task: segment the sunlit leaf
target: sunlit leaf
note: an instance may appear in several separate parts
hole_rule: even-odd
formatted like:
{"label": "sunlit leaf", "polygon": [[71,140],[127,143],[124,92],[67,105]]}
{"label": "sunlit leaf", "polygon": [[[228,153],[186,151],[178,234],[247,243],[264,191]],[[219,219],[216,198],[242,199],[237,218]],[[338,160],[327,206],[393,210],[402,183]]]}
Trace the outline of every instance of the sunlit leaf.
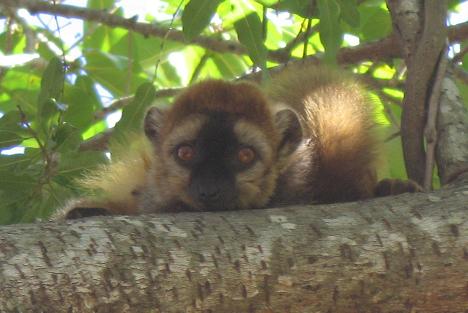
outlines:
{"label": "sunlit leaf", "polygon": [[61,160],[59,164],[58,173],[60,175],[65,175],[71,177],[78,177],[86,171],[106,162],[107,160],[103,152],[95,151],[82,151],[78,152],[74,152],[64,153],[61,156]]}
{"label": "sunlit leaf", "polygon": [[136,75],[131,75],[137,70],[129,65],[129,59],[126,57],[103,52],[96,50],[90,50],[85,55],[87,63],[85,67],[90,77],[92,78],[104,87],[116,97],[120,97],[126,95],[136,89],[136,86],[144,82],[144,79]]}
{"label": "sunlit leaf", "polygon": [[101,104],[97,94],[92,80],[87,76],[79,76],[76,81],[74,86],[69,86],[65,89],[64,96],[64,101],[67,105],[67,109],[63,116],[64,122],[70,123],[72,126],[82,130],[91,126],[95,121],[94,114],[97,109],[101,107]]}
{"label": "sunlit leaf", "polygon": [[12,111],[7,113],[2,117],[0,119],[0,148],[10,147],[11,146],[20,144],[24,138],[21,134],[25,135],[25,129],[21,125],[21,117],[18,111]]}
{"label": "sunlit leaf", "polygon": [[342,38],[342,31],[339,24],[340,10],[339,6],[335,0],[319,0],[317,1],[320,18],[319,28],[320,32],[320,39],[322,43],[325,48],[325,58],[327,62],[332,63],[336,62],[335,60],[337,52],[341,44]]}
{"label": "sunlit leaf", "polygon": [[64,74],[65,74],[62,61],[58,58],[52,58],[43,74],[41,82],[41,89],[38,98],[38,106],[37,119],[40,126],[45,127],[44,123],[58,110],[57,103],[60,99],[64,86]]}
{"label": "sunlit leaf", "polygon": [[155,97],[155,86],[151,83],[148,82],[143,84],[138,88],[133,101],[122,110],[122,116],[118,123],[115,125],[114,129],[113,138],[118,141],[120,138],[124,137],[128,132],[135,131],[141,131],[142,127],[142,123],[144,115],[149,107],[153,101]]}
{"label": "sunlit leaf", "polygon": [[124,29],[120,28],[114,28],[103,25],[96,26],[96,24],[92,24],[88,27],[91,29],[88,35],[84,37],[83,46],[83,52],[87,52],[89,48],[90,49],[97,49],[104,52],[108,52],[112,46],[116,44],[120,39],[128,33],[128,31]]}
{"label": "sunlit leaf", "polygon": [[360,20],[360,26],[361,38],[366,41],[374,40],[386,37],[388,35],[389,35],[392,29],[391,21],[389,13],[384,9],[380,7],[368,6],[359,6]]}
{"label": "sunlit leaf", "polygon": [[247,49],[250,57],[254,63],[262,69],[266,69],[266,62],[267,50],[263,42],[263,37],[262,24],[260,19],[257,13],[253,12],[243,18],[239,20],[235,23],[235,27],[239,40]]}
{"label": "sunlit leaf", "polygon": [[248,68],[244,61],[240,58],[234,55],[230,54],[226,54],[218,55],[219,54],[212,56],[212,59],[218,68],[224,78],[229,78],[238,76],[242,74]]}
{"label": "sunlit leaf", "polygon": [[199,35],[204,28],[208,25],[212,18],[215,13],[218,6],[223,0],[190,0],[183,10],[182,18],[183,30],[185,38],[190,41],[195,37]]}
{"label": "sunlit leaf", "polygon": [[282,10],[290,12],[298,15],[305,18],[311,17],[316,13],[312,10],[314,7],[314,1],[294,0],[280,0],[276,6],[278,10]]}
{"label": "sunlit leaf", "polygon": [[115,2],[115,0],[88,0],[87,3],[87,7],[93,9],[99,10],[108,9],[112,8]]}
{"label": "sunlit leaf", "polygon": [[77,151],[82,140],[80,131],[76,128],[69,124],[61,124],[57,129],[52,138],[55,144],[55,150],[62,152]]}
{"label": "sunlit leaf", "polygon": [[342,19],[349,25],[353,27],[358,27],[360,24],[360,17],[358,9],[358,5],[356,0],[339,0],[340,11]]}

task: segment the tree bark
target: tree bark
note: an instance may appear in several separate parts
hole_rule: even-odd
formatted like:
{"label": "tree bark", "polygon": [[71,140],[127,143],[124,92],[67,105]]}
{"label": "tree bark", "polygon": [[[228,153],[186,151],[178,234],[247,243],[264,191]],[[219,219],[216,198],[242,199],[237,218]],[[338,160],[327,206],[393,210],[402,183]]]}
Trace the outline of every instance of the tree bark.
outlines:
{"label": "tree bark", "polygon": [[438,136],[438,143],[436,148],[437,164],[440,179],[442,184],[446,184],[455,179],[462,174],[468,172],[468,112],[461,98],[457,87],[453,79],[453,75],[451,73],[444,78],[442,85],[442,91],[437,122]]}
{"label": "tree bark", "polygon": [[446,45],[447,35],[446,21],[447,7],[446,0],[433,1],[425,0],[386,0],[392,17],[394,32],[399,39],[401,51],[408,69],[405,87],[405,95],[403,101],[403,106],[401,127],[402,141],[406,170],[409,178],[423,185],[425,174],[426,153],[424,147],[424,128],[426,124],[427,108],[432,91],[432,87],[440,60]]}
{"label": "tree bark", "polygon": [[351,203],[216,213],[186,213],[169,215],[81,219],[64,223],[43,223],[3,226],[0,230],[0,312],[255,312],[268,313],[277,312],[465,312],[468,308],[468,181],[466,177],[459,184],[430,194],[410,194]]}

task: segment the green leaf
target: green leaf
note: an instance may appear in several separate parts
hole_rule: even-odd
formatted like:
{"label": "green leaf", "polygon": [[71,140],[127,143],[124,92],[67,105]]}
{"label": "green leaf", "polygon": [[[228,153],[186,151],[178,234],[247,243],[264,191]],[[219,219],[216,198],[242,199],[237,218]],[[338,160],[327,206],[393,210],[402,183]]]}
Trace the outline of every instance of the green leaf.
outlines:
{"label": "green leaf", "polygon": [[[99,50],[103,52],[108,52],[110,48],[114,45],[123,37],[128,33],[128,31],[120,28],[113,28],[108,26],[100,25],[95,29],[89,31],[89,35],[84,37],[83,46],[83,51],[86,52],[91,49],[95,49]],[[96,24],[91,24],[90,28],[96,27]]]}
{"label": "green leaf", "polygon": [[[111,54],[96,50],[92,50],[85,53],[86,61],[87,62],[85,68],[89,75],[93,79],[104,87],[116,97],[120,97],[125,95],[130,91],[134,90],[145,81],[143,78],[135,74],[139,73],[137,67],[129,65],[129,59],[123,56]],[[132,72],[128,71],[132,68]]]}
{"label": "green leaf", "polygon": [[141,85],[137,90],[133,101],[122,110],[122,116],[118,123],[114,126],[113,139],[118,141],[123,138],[130,132],[134,131],[136,132],[140,131],[143,119],[147,109],[152,103],[155,98],[155,88],[153,84],[148,82]]}
{"label": "green leaf", "polygon": [[[0,34],[0,50],[4,54],[19,53],[23,53],[26,42],[24,32],[18,27],[9,27],[8,31],[4,32]],[[8,50],[6,49],[8,46]]]}
{"label": "green leaf", "polygon": [[259,66],[262,70],[266,70],[266,64],[267,50],[264,44],[263,40],[263,36],[262,23],[257,13],[253,12],[238,21],[234,25],[239,40],[247,49],[250,57],[255,65]]}
{"label": "green leaf", "polygon": [[[467,72],[468,70],[468,53],[465,53],[462,60],[462,66]],[[468,48],[468,42],[464,41],[461,45],[461,51],[462,51],[467,48]]]}
{"label": "green leaf", "polygon": [[80,131],[76,128],[69,124],[64,123],[58,127],[54,134],[53,139],[57,148],[56,149],[57,151],[64,152],[73,151],[77,151],[82,140]]}
{"label": "green leaf", "polygon": [[356,0],[339,0],[340,10],[342,19],[349,25],[354,28],[359,27],[360,23],[360,17],[358,9],[358,5]]}
{"label": "green leaf", "polygon": [[461,99],[462,99],[462,103],[466,104],[465,105],[466,110],[468,110],[468,85],[456,80],[455,82],[459,90]]}
{"label": "green leaf", "polygon": [[[255,1],[263,5],[268,7],[272,6],[277,3],[278,3],[278,0],[257,0]],[[283,2],[282,0],[281,2]]]}
{"label": "green leaf", "polygon": [[113,8],[115,0],[88,0],[87,2],[87,6],[89,9],[104,10],[108,9]]}
{"label": "green leaf", "polygon": [[54,99],[58,100],[60,97],[63,89],[64,77],[64,70],[62,61],[58,58],[55,57],[50,60],[48,65],[43,74],[41,82],[41,90],[39,96],[39,102],[44,101],[48,99]]}
{"label": "green leaf", "polygon": [[165,80],[167,83],[167,85],[177,86],[181,86],[182,85],[181,78],[178,73],[175,67],[170,63],[168,62],[167,62],[160,64],[158,76],[158,81]]}
{"label": "green leaf", "polygon": [[215,13],[218,6],[222,1],[220,0],[190,0],[188,4],[184,8],[182,16],[183,30],[184,35],[187,40],[190,41],[195,37],[199,35],[204,28],[208,25],[212,18]]}
{"label": "green leaf", "polygon": [[0,148],[4,148],[20,144],[24,138],[20,134],[25,132],[24,128],[21,125],[21,117],[18,111],[10,111],[0,118]]}
{"label": "green leaf", "polygon": [[108,161],[103,152],[97,151],[80,151],[78,152],[73,152],[65,153],[61,154],[61,159],[58,170],[58,175],[63,177],[76,178],[83,174],[85,171],[93,168]]}
{"label": "green leaf", "polygon": [[51,49],[48,42],[44,42],[40,41],[42,42],[38,42],[37,47],[37,51],[39,54],[41,58],[46,59],[44,60],[50,59],[56,56],[55,52]]}
{"label": "green leaf", "polygon": [[27,192],[32,190],[38,183],[38,178],[30,174],[17,174],[7,169],[0,169],[0,177],[3,177],[0,181],[0,198],[3,200],[0,202],[12,200],[23,197]]}
{"label": "green leaf", "polygon": [[457,0],[449,0],[448,2],[448,6],[449,10],[455,10],[453,11],[459,12],[460,4],[464,2],[463,1]]}
{"label": "green leaf", "polygon": [[284,11],[285,11],[296,14],[304,18],[308,18],[313,17],[313,13],[314,1],[294,0],[283,0],[278,2],[278,4],[274,6],[279,10]]}
{"label": "green leaf", "polygon": [[76,128],[82,130],[91,126],[95,122],[94,113],[98,108],[102,107],[100,100],[94,87],[94,82],[87,76],[79,76],[75,82],[75,86],[67,86],[64,93],[64,101],[69,106],[63,116],[63,121],[69,123]]}
{"label": "green leaf", "polygon": [[342,31],[340,27],[339,21],[340,13],[340,8],[338,4],[335,0],[319,0],[317,1],[320,19],[319,28],[320,36],[320,40],[325,49],[325,60],[329,63],[336,63],[336,55],[341,44],[342,38]]}
{"label": "green leaf", "polygon": [[65,74],[62,62],[59,58],[52,58],[49,63],[42,76],[40,92],[38,98],[38,103],[37,120],[42,130],[47,129],[47,120],[58,111],[57,101],[61,98],[62,91],[64,86],[64,74]]}
{"label": "green leaf", "polygon": [[[380,178],[388,177],[392,178],[407,179],[402,150],[401,138],[402,137],[398,136],[389,141],[386,141],[383,147],[383,155],[385,156],[384,163],[378,169]],[[381,127],[379,130],[384,140],[395,134],[395,129],[392,127]]]}
{"label": "green leaf", "polygon": [[362,41],[368,41],[380,39],[385,37],[390,34],[392,30],[391,19],[388,11],[380,7],[361,6],[359,7],[360,19],[360,27],[361,37]]}
{"label": "green leaf", "polygon": [[221,73],[223,78],[227,79],[236,77],[242,75],[246,71],[248,67],[242,59],[237,56],[232,54],[225,53],[223,54],[214,54],[212,57],[213,62],[215,63],[218,69]]}
{"label": "green leaf", "polygon": [[[15,67],[8,70],[2,79],[2,89],[8,90],[23,89],[25,90],[38,89],[40,88],[41,80],[40,73],[36,74],[35,70],[25,66],[23,67]],[[37,98],[34,100],[37,101]]]}

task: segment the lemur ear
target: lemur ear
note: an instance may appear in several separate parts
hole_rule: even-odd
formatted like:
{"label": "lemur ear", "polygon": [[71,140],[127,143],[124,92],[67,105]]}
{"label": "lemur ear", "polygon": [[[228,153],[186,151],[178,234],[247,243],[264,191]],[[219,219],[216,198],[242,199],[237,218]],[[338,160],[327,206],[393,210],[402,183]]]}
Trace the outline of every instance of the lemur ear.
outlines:
{"label": "lemur ear", "polygon": [[162,124],[164,116],[164,111],[156,107],[151,107],[148,111],[145,117],[144,122],[144,130],[147,137],[152,141],[157,141],[160,135],[160,131]]}
{"label": "lemur ear", "polygon": [[278,148],[278,159],[284,158],[288,156],[296,150],[302,140],[303,133],[302,132],[302,128],[300,122],[296,113],[289,109],[284,109],[275,113],[275,123],[276,127],[280,134],[280,140]]}

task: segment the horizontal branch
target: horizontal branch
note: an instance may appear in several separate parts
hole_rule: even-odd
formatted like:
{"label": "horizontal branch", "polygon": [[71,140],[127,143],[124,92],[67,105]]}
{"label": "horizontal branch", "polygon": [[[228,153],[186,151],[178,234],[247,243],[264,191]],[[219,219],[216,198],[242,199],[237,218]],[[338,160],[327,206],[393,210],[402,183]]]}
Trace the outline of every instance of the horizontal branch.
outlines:
{"label": "horizontal branch", "polygon": [[[76,18],[99,23],[112,27],[120,27],[147,36],[153,36],[167,39],[185,44],[188,43],[182,31],[159,26],[155,24],[137,22],[135,18],[126,18],[100,10],[86,8],[63,4],[55,4],[47,2],[34,0],[4,0],[2,5],[12,8],[25,8],[32,14],[48,14],[71,18]],[[215,52],[224,53],[228,52],[236,54],[247,54],[246,48],[237,41],[217,39],[204,36],[198,36],[189,43],[194,44]],[[282,51],[270,51],[269,59],[279,62],[285,62],[288,56]]]}
{"label": "horizontal branch", "polygon": [[254,313],[283,312],[465,312],[468,308],[466,293],[468,265],[468,217],[466,211],[468,180],[459,185],[430,194],[409,194],[354,203],[233,212],[164,214],[156,216],[95,218],[63,223],[41,223],[5,226],[0,229],[0,312],[194,312],[250,312]]}
{"label": "horizontal branch", "polygon": [[[141,34],[145,36],[155,36],[186,44],[187,42],[182,31],[158,26],[153,24],[138,22],[133,18],[126,18],[103,11],[62,4],[53,4],[45,1],[29,0],[3,0],[0,5],[6,6],[10,8],[25,8],[32,14],[42,13],[72,18],[77,18],[104,24],[113,27],[121,27]],[[399,50],[398,42],[395,37],[391,36],[376,42],[363,44],[355,47],[343,48],[339,50],[338,57],[339,62],[345,64],[351,64],[360,62],[366,60],[382,60],[390,58],[401,57],[401,53]],[[215,52],[224,53],[228,52],[236,54],[246,54],[247,50],[238,41],[217,39],[204,36],[198,36],[189,44],[194,44]],[[457,42],[468,38],[468,22],[467,22],[448,27],[448,35],[450,42]],[[282,63],[286,62],[290,57],[282,48],[275,51],[270,51],[268,56],[270,60]]]}

